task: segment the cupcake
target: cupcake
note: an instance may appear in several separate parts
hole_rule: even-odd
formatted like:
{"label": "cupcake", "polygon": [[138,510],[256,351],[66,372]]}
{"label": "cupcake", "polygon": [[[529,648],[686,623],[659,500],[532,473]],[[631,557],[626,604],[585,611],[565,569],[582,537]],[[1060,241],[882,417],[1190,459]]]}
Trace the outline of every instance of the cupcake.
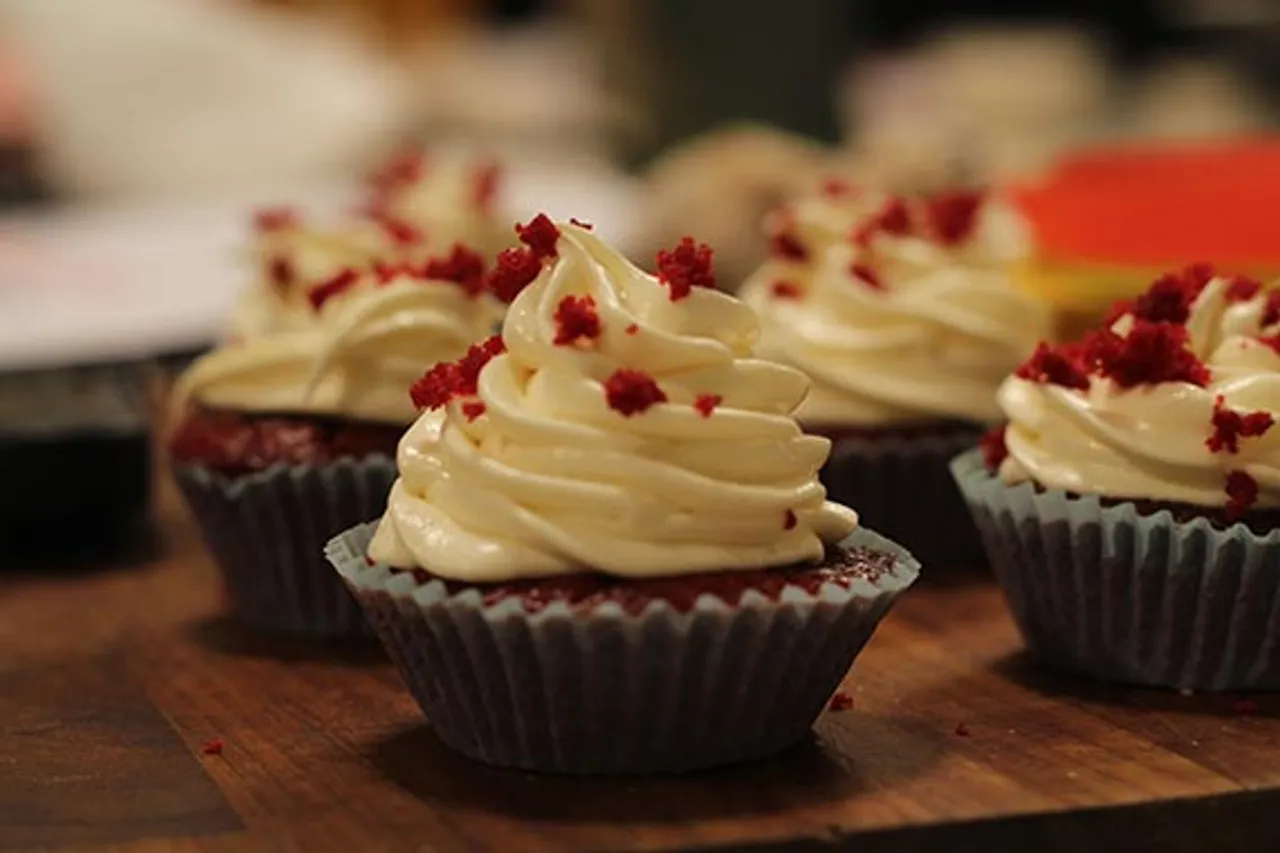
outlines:
{"label": "cupcake", "polygon": [[325,222],[307,218],[288,207],[266,208],[255,216],[251,254],[256,272],[254,284],[243,294],[236,307],[231,330],[234,338],[251,338],[270,333],[305,328],[317,320],[309,296],[315,286],[349,269],[370,270],[378,263],[407,263],[418,265],[462,246],[490,263],[506,242],[506,227],[499,225],[495,209],[500,174],[496,165],[459,156],[443,157],[430,165],[422,154],[397,156],[371,176],[357,211]]}
{"label": "cupcake", "polygon": [[1109,325],[1073,344],[1041,347],[1002,385],[998,399],[1009,425],[954,462],[952,468],[977,521],[994,568],[1028,647],[1048,663],[1103,679],[1184,689],[1280,689],[1280,621],[1280,429],[1273,428],[1280,413],[1280,290],[1266,290],[1253,278],[1217,275],[1198,265],[1159,279],[1137,300],[1119,305]]}
{"label": "cupcake", "polygon": [[759,311],[763,325],[762,354],[807,372],[814,386],[796,415],[805,428],[833,439],[834,448],[822,476],[834,499],[858,507],[865,523],[900,541],[928,565],[977,564],[982,558],[976,533],[946,468],[951,457],[975,443],[987,425],[1000,417],[994,396],[1003,377],[1043,339],[1049,320],[1045,308],[1013,288],[1007,270],[1027,246],[1017,218],[1003,204],[982,194],[952,193],[921,199],[888,198],[868,217],[828,244],[817,244],[796,218],[796,230],[775,233],[774,243],[798,244],[803,251],[782,251],[754,277],[743,296]]}
{"label": "cupcake", "polygon": [[169,447],[176,478],[223,574],[235,612],[253,625],[320,635],[347,634],[366,630],[359,611],[329,570],[319,550],[329,535],[380,514],[396,471],[393,461],[397,440],[417,414],[404,389],[421,374],[424,365],[465,352],[471,342],[486,336],[501,315],[501,306],[483,291],[484,264],[479,255],[460,248],[423,266],[364,273],[348,270],[311,290],[310,303],[316,317],[309,327],[230,344],[197,360],[178,382],[175,397],[177,424]]}
{"label": "cupcake", "polygon": [[802,739],[893,600],[914,580],[919,566],[905,550],[858,526],[854,511],[828,501],[816,475],[830,449],[828,440],[804,434],[791,416],[809,384],[799,371],[754,357],[758,323],[750,307],[714,288],[710,249],[688,240],[658,257],[658,278],[642,272],[581,225],[541,220],[520,232],[528,248],[505,253],[496,277],[518,292],[500,334],[476,346],[461,361],[436,365],[412,389],[424,411],[399,446],[400,473],[381,520],[336,537],[326,549],[444,743],[485,763],[551,772],[636,773],[688,770],[767,756]]}

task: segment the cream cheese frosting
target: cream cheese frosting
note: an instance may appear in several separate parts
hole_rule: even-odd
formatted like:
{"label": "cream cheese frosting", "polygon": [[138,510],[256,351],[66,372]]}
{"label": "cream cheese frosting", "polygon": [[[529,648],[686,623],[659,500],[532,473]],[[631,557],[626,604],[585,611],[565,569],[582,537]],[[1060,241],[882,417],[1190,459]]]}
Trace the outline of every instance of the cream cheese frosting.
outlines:
{"label": "cream cheese frosting", "polygon": [[[1090,376],[1087,390],[1012,376],[1000,387],[999,404],[1010,421],[1004,436],[1008,452],[999,473],[1009,484],[1028,480],[1070,492],[1218,507],[1228,506],[1233,499],[1227,478],[1242,477],[1256,485],[1256,496],[1246,502],[1255,507],[1280,507],[1280,429],[1269,428],[1280,413],[1280,339],[1263,340],[1280,334],[1280,324],[1267,307],[1280,305],[1280,297],[1261,291],[1247,299],[1231,298],[1231,279],[1220,277],[1209,282],[1191,304],[1185,327],[1188,334],[1185,346],[1209,370],[1207,382],[1169,381],[1124,387],[1104,375]],[[1127,339],[1136,321],[1131,312],[1120,317],[1111,330]],[[1241,430],[1238,418],[1248,417],[1254,428]]]}
{"label": "cream cheese frosting", "polygon": [[[759,322],[750,308],[729,294],[697,286],[678,299],[676,288],[644,272],[580,226],[560,224],[555,256],[512,303],[501,333],[505,349],[479,371],[475,393],[424,413],[402,439],[398,452],[400,475],[369,551],[370,558],[399,568],[421,567],[444,578],[481,582],[596,571],[630,578],[758,568],[821,560],[826,545],[839,542],[856,528],[855,512],[828,501],[816,474],[829,455],[830,441],[803,433],[791,414],[807,392],[808,379],[795,369],[754,357]],[[567,305],[587,314],[584,336],[567,335]]]}
{"label": "cream cheese frosting", "polygon": [[405,390],[429,364],[459,356],[473,341],[487,336],[502,316],[502,306],[486,294],[472,294],[458,284],[401,272],[384,283],[373,273],[360,274],[351,287],[324,302],[318,311],[308,305],[315,319],[302,328],[230,343],[198,359],[178,382],[175,399],[179,405],[197,404],[240,411],[321,415],[398,424],[411,424],[417,413]]}
{"label": "cream cheese frosting", "polygon": [[[813,380],[813,390],[797,416],[808,425],[892,426],[955,419],[986,423],[1000,417],[994,396],[1002,380],[1047,334],[1051,323],[1048,308],[1016,289],[1009,275],[1013,264],[1028,251],[1028,238],[1015,213],[995,200],[983,200],[974,212],[971,229],[958,239],[942,240],[917,224],[899,233],[875,227],[876,217],[864,221],[861,239],[849,233],[826,249],[811,278],[788,277],[784,268],[762,270],[743,295],[760,313],[763,329],[762,353],[805,371]],[[903,202],[891,200],[905,215],[920,216]]]}

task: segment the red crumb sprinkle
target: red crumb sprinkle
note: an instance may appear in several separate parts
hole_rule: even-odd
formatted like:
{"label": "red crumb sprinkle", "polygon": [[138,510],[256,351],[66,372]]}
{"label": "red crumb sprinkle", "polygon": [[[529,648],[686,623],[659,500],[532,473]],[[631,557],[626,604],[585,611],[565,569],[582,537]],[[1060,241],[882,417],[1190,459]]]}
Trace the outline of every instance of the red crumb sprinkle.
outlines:
{"label": "red crumb sprinkle", "polygon": [[912,219],[910,210],[904,198],[894,196],[887,200],[881,210],[869,220],[854,229],[850,239],[857,245],[866,247],[877,233],[885,233],[896,236],[904,236],[912,232]]}
{"label": "red crumb sprinkle", "polygon": [[539,260],[557,255],[556,244],[560,236],[559,230],[548,216],[544,213],[540,213],[525,225],[516,224],[515,230],[519,240],[527,246]]}
{"label": "red crumb sprinkle", "polygon": [[1240,438],[1261,437],[1274,425],[1274,417],[1266,411],[1256,411],[1244,414],[1225,406],[1224,398],[1220,395],[1216,399],[1211,421],[1213,431],[1205,443],[1210,451],[1216,453],[1225,451],[1234,454],[1239,452],[1239,442]]}
{"label": "red crumb sprinkle", "polygon": [[1185,323],[1189,317],[1191,305],[1215,274],[1211,265],[1201,263],[1191,265],[1178,272],[1166,274],[1155,280],[1144,293],[1131,302],[1118,302],[1105,325],[1109,326],[1126,313],[1132,313],[1135,318],[1152,322]]}
{"label": "red crumb sprinkle", "polygon": [[789,261],[802,262],[808,259],[809,255],[807,247],[789,230],[784,229],[776,232],[770,237],[769,250],[771,255]]}
{"label": "red crumb sprinkle", "polygon": [[1280,323],[1280,290],[1274,290],[1268,293],[1261,319],[1261,325],[1265,327],[1276,323]]}
{"label": "red crumb sprinkle", "polygon": [[1256,279],[1242,275],[1236,275],[1231,278],[1225,290],[1225,298],[1231,302],[1241,302],[1250,300],[1257,296],[1262,289],[1262,283]]}
{"label": "red crumb sprinkle", "polygon": [[823,195],[832,198],[841,198],[849,195],[854,192],[854,187],[849,183],[841,179],[831,178],[825,180],[821,185],[820,190]]}
{"label": "red crumb sprinkle", "polygon": [[1184,326],[1166,322],[1153,322],[1136,319],[1127,336],[1123,338],[1105,330],[1091,337],[1085,357],[1098,365],[1100,372],[1109,377],[1123,388],[1167,382],[1184,382],[1201,387],[1208,384],[1211,376],[1207,366],[1185,347],[1190,335]]}
{"label": "red crumb sprinkle", "polygon": [[717,407],[723,402],[723,397],[719,395],[707,393],[698,395],[693,402],[693,407],[705,418],[709,418]]}
{"label": "red crumb sprinkle", "polygon": [[593,223],[587,222],[579,219],[575,217],[571,217],[569,221],[572,225],[588,231],[593,231],[594,227]]}
{"label": "red crumb sprinkle", "polygon": [[955,728],[953,730],[954,735],[958,737],[970,737],[971,732],[967,724],[961,722],[956,724]]}
{"label": "red crumb sprinkle", "polygon": [[505,351],[505,345],[500,335],[495,335],[478,344],[472,345],[464,356],[456,362],[443,362],[436,364],[410,387],[410,398],[419,409],[436,409],[445,405],[458,396],[473,396],[477,393],[479,373],[490,360]]}
{"label": "red crumb sprinkle", "polygon": [[829,702],[827,707],[829,711],[838,712],[849,710],[854,707],[854,701],[851,695],[846,692],[841,690],[834,693]]}
{"label": "red crumb sprinkle", "polygon": [[373,558],[366,554],[363,558],[366,566],[372,567],[378,564],[376,562]]}
{"label": "red crumb sprinkle", "polygon": [[494,268],[487,278],[486,287],[496,298],[505,303],[511,303],[538,275],[542,268],[542,261],[532,250],[524,248],[507,248],[499,254]]}
{"label": "red crumb sprinkle", "polygon": [[1259,704],[1256,700],[1244,698],[1234,701],[1231,705],[1232,712],[1238,715],[1247,716],[1256,715],[1260,713],[1260,708]]}
{"label": "red crumb sprinkle", "polygon": [[425,263],[421,275],[427,279],[453,282],[461,286],[469,296],[478,296],[485,288],[485,261],[481,255],[460,243],[455,243],[448,256],[432,258]]}
{"label": "red crumb sprinkle", "polygon": [[616,371],[605,381],[604,386],[607,403],[611,409],[628,418],[645,411],[655,404],[667,402],[668,397],[653,378],[642,371],[624,368]]}
{"label": "red crumb sprinkle", "polygon": [[288,258],[278,256],[271,259],[268,264],[267,271],[270,282],[276,289],[282,291],[288,288],[295,280],[295,272],[292,264]]}
{"label": "red crumb sprinkle", "polygon": [[1257,338],[1258,342],[1272,349],[1278,355],[1280,355],[1280,334],[1267,336],[1261,336]]}
{"label": "red crumb sprinkle", "polygon": [[982,436],[980,443],[984,463],[989,470],[993,472],[997,471],[1008,456],[1008,450],[1005,439],[1007,426],[1002,424],[991,429]]}
{"label": "red crumb sprinkle", "polygon": [[1090,385],[1088,375],[1081,365],[1062,351],[1041,342],[1030,358],[1015,370],[1015,375],[1020,378],[1042,384],[1051,384],[1079,390],[1087,390]]}
{"label": "red crumb sprinkle", "polygon": [[483,212],[491,211],[501,185],[502,169],[500,165],[490,161],[478,167],[474,173],[473,182],[474,201]]}
{"label": "red crumb sprinkle", "polygon": [[359,273],[354,269],[348,268],[341,271],[329,279],[313,287],[308,293],[308,299],[313,309],[317,311],[330,299],[346,291],[356,284],[359,278]]}
{"label": "red crumb sprinkle", "polygon": [[773,297],[779,299],[798,299],[802,297],[803,292],[799,286],[793,282],[784,280],[778,280],[771,283],[771,292]]}
{"label": "red crumb sprinkle", "polygon": [[560,346],[574,345],[579,341],[591,341],[600,338],[602,329],[594,298],[589,295],[578,297],[567,295],[559,302],[554,315],[554,320],[557,326],[557,332],[553,342]]}
{"label": "red crumb sprinkle", "polygon": [[485,402],[478,400],[473,400],[464,403],[461,407],[462,413],[468,422],[472,422],[485,413],[487,408]]}
{"label": "red crumb sprinkle", "polygon": [[1255,478],[1241,469],[1229,472],[1226,479],[1225,489],[1228,499],[1225,507],[1227,518],[1232,519],[1239,519],[1256,503],[1259,492],[1259,486]]}
{"label": "red crumb sprinkle", "polygon": [[793,529],[797,526],[798,520],[796,513],[793,510],[789,509],[784,513],[783,527],[785,530],[789,530]]}
{"label": "red crumb sprinkle", "polygon": [[656,259],[659,280],[669,287],[671,301],[678,301],[688,296],[694,287],[714,288],[716,281],[713,269],[713,250],[705,244],[696,242],[686,235],[674,249],[658,251]]}
{"label": "red crumb sprinkle", "polygon": [[254,214],[254,229],[262,233],[273,233],[297,226],[301,221],[299,214],[294,209],[287,207],[274,207],[262,209]]}
{"label": "red crumb sprinkle", "polygon": [[380,227],[385,235],[397,246],[406,247],[419,245],[426,239],[423,230],[406,221],[383,214],[374,214],[372,218]]}
{"label": "red crumb sprinkle", "polygon": [[206,755],[221,755],[225,744],[221,738],[212,738],[204,742],[201,747],[201,752]]}
{"label": "red crumb sprinkle", "polygon": [[639,326],[635,323],[630,323],[624,330],[625,334],[633,336],[637,334],[639,330]]}
{"label": "red crumb sprinkle", "polygon": [[397,189],[418,182],[426,172],[426,162],[423,155],[416,151],[406,151],[392,156],[378,169],[369,175],[368,183],[377,189],[387,191]]}
{"label": "red crumb sprinkle", "polygon": [[976,227],[980,210],[985,196],[980,192],[966,192],[941,193],[925,201],[925,214],[932,235],[944,245],[956,245],[971,236]]}
{"label": "red crumb sprinkle", "polygon": [[372,271],[379,285],[385,285],[401,275],[412,275],[412,271],[407,264],[390,262],[383,259],[376,259],[372,265]]}
{"label": "red crumb sprinkle", "polygon": [[886,286],[882,278],[876,270],[868,264],[862,263],[853,263],[849,270],[851,275],[868,287],[875,290],[885,290]]}

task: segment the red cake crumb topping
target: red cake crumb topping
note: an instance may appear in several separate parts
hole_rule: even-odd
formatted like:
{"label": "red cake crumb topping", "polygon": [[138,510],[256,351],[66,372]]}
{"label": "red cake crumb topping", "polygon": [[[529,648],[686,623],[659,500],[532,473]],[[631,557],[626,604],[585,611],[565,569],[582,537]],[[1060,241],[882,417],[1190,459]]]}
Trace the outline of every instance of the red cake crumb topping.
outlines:
{"label": "red cake crumb topping", "polygon": [[778,280],[771,283],[771,292],[773,297],[779,299],[799,299],[803,294],[801,288],[793,282],[784,280]]}
{"label": "red cake crumb topping", "polygon": [[300,224],[301,218],[297,211],[288,207],[271,207],[257,211],[254,215],[254,229],[261,233],[274,233],[294,227]]}
{"label": "red cake crumb topping", "polygon": [[980,443],[984,463],[990,471],[997,472],[1004,460],[1008,457],[1008,449],[1005,440],[1007,425],[999,425],[991,429],[982,436]]}
{"label": "red cake crumb topping", "polygon": [[831,178],[823,181],[820,190],[822,195],[832,198],[841,198],[850,195],[856,190],[850,183],[841,179]]}
{"label": "red cake crumb topping", "polygon": [[1256,503],[1259,492],[1259,486],[1256,480],[1249,474],[1242,470],[1234,470],[1227,475],[1225,489],[1228,499],[1225,509],[1228,519],[1239,519]]}
{"label": "red cake crumb topping", "polygon": [[885,290],[886,286],[882,278],[876,270],[871,266],[865,263],[855,263],[850,266],[849,271],[852,276],[863,284],[875,290]]}
{"label": "red cake crumb topping", "polygon": [[1185,323],[1189,317],[1192,304],[1215,274],[1211,265],[1201,263],[1191,265],[1179,272],[1166,274],[1155,280],[1144,293],[1131,302],[1123,301],[1116,304],[1106,324],[1109,326],[1126,313],[1132,313],[1135,318],[1154,322]]}
{"label": "red cake crumb topping", "polygon": [[1280,322],[1280,290],[1275,290],[1268,293],[1261,319],[1261,325],[1264,327],[1272,325]]}
{"label": "red cake crumb topping", "polygon": [[808,259],[809,253],[807,248],[790,229],[781,229],[771,235],[769,245],[770,255],[790,262],[803,262]]}
{"label": "red cake crumb topping", "polygon": [[705,393],[697,396],[694,401],[693,406],[704,418],[709,418],[715,410],[723,401],[723,397],[720,395]]}
{"label": "red cake crumb topping", "polygon": [[475,171],[473,189],[475,202],[482,212],[490,211],[497,196],[502,176],[502,169],[500,165],[490,161],[478,167]]}
{"label": "red cake crumb topping", "polygon": [[327,301],[353,287],[358,281],[360,276],[357,270],[348,268],[339,272],[327,280],[313,287],[308,293],[308,300],[314,310],[319,311]]}
{"label": "red cake crumb topping", "polygon": [[421,180],[426,170],[426,162],[423,155],[416,151],[406,151],[392,156],[379,168],[369,175],[368,182],[375,189],[387,192],[413,184]]}
{"label": "red cake crumb topping", "polygon": [[1274,417],[1266,411],[1256,411],[1244,414],[1225,406],[1224,398],[1220,395],[1216,399],[1211,421],[1213,431],[1205,443],[1210,451],[1216,453],[1225,451],[1234,454],[1239,452],[1239,442],[1241,438],[1261,437],[1274,425]]}
{"label": "red cake crumb topping", "polygon": [[530,249],[513,247],[504,250],[499,254],[494,268],[487,278],[486,287],[496,298],[505,303],[511,303],[527,285],[536,279],[542,268],[542,260]]}
{"label": "red cake crumb topping", "polygon": [[436,409],[445,405],[457,396],[473,396],[477,393],[479,373],[490,360],[505,351],[505,345],[500,335],[495,335],[478,344],[472,345],[464,356],[456,362],[441,362],[429,369],[410,389],[410,396],[415,405],[422,409]]}
{"label": "red cake crumb topping", "polygon": [[979,192],[951,192],[937,195],[925,200],[925,213],[930,232],[938,242],[948,246],[956,245],[970,237],[976,227],[980,210],[985,196]]}
{"label": "red cake crumb topping", "polygon": [[796,513],[793,510],[789,509],[785,511],[783,521],[783,529],[788,530],[792,530],[797,526],[798,520]]}
{"label": "red cake crumb topping", "polygon": [[625,334],[632,336],[637,334],[639,330],[639,326],[635,323],[630,323],[624,330]]}
{"label": "red cake crumb topping", "polygon": [[671,301],[678,301],[687,297],[694,287],[714,288],[716,281],[713,269],[713,250],[705,244],[699,243],[686,235],[674,249],[658,251],[656,259],[659,281],[668,286]]}
{"label": "red cake crumb topping", "polygon": [[201,752],[206,755],[221,755],[225,744],[221,738],[212,738],[204,742],[201,747]]}
{"label": "red cake crumb topping", "polygon": [[1280,334],[1267,336],[1261,336],[1256,339],[1258,342],[1270,348],[1278,354],[1276,355],[1280,355]]}
{"label": "red cake crumb topping", "polygon": [[589,295],[578,297],[567,295],[559,303],[554,315],[557,331],[554,341],[554,345],[565,346],[573,345],[580,341],[590,341],[598,339],[602,332],[601,323],[594,298]]}
{"label": "red cake crumb topping", "polygon": [[1227,286],[1225,292],[1226,299],[1231,302],[1242,302],[1250,300],[1257,296],[1262,289],[1262,283],[1256,279],[1242,275],[1237,275],[1232,277]]}
{"label": "red cake crumb topping", "polygon": [[384,233],[397,247],[409,247],[418,245],[424,242],[426,235],[422,229],[406,221],[380,213],[372,214],[373,220],[377,223]]}
{"label": "red cake crumb topping", "polygon": [[515,230],[519,240],[527,246],[539,260],[557,256],[557,242],[560,236],[560,232],[551,219],[544,213],[540,213],[528,223],[523,225],[517,224]]}
{"label": "red cake crumb topping", "polygon": [[829,711],[838,712],[849,710],[854,707],[854,700],[846,691],[837,691],[831,698],[827,706]]}
{"label": "red cake crumb topping", "polygon": [[400,263],[390,262],[383,259],[376,259],[372,265],[372,271],[379,286],[385,286],[401,275],[412,275],[412,271],[406,263]]}
{"label": "red cake crumb topping", "polygon": [[481,255],[460,243],[455,243],[447,256],[428,259],[420,274],[427,279],[453,282],[459,285],[471,296],[478,296],[485,288],[485,261]]}
{"label": "red cake crumb topping", "polygon": [[1088,375],[1078,362],[1063,352],[1061,348],[1056,349],[1045,343],[1041,342],[1028,360],[1018,367],[1013,374],[1017,377],[1041,384],[1051,384],[1079,390],[1087,390],[1090,385]]}
{"label": "red cake crumb topping", "polygon": [[1102,374],[1109,377],[1123,388],[1167,382],[1184,382],[1201,387],[1208,384],[1210,376],[1207,366],[1185,347],[1190,335],[1185,327],[1171,323],[1136,320],[1127,336],[1123,338],[1105,330],[1092,336],[1087,343],[1086,357],[1098,365]]}
{"label": "red cake crumb topping", "polygon": [[295,281],[295,272],[292,264],[288,258],[278,256],[272,258],[267,265],[267,271],[270,282],[277,291],[284,291]]}
{"label": "red cake crumb topping", "polygon": [[594,224],[571,216],[569,222],[573,225],[588,231],[594,231]]}
{"label": "red cake crumb topping", "polygon": [[855,228],[851,238],[856,245],[866,247],[875,235],[882,232],[895,236],[904,236],[911,233],[913,227],[911,213],[906,200],[900,197],[893,197],[887,200],[881,211],[865,223]]}
{"label": "red cake crumb topping", "polygon": [[461,411],[468,422],[472,422],[485,413],[487,409],[486,404],[480,400],[471,400],[462,404]]}
{"label": "red cake crumb topping", "polygon": [[667,402],[668,397],[652,377],[643,371],[622,368],[616,371],[604,382],[604,389],[609,407],[623,416],[628,418],[645,411],[655,404]]}

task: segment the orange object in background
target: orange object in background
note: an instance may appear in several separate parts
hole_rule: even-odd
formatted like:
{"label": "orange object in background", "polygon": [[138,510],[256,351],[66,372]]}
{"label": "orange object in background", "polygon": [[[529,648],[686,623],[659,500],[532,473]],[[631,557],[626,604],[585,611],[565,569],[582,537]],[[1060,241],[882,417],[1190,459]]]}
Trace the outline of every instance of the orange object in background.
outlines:
{"label": "orange object in background", "polygon": [[1225,141],[1118,147],[1083,151],[1066,158],[1041,181],[1015,188],[1012,196],[1031,222],[1037,239],[1037,257],[1019,273],[1020,282],[1057,305],[1068,328],[1098,318],[1114,300],[1131,295],[1164,271],[1197,261],[1208,261],[1225,270],[1269,277],[1280,275],[1280,230],[1275,223],[1280,206],[1280,140],[1279,136]]}

